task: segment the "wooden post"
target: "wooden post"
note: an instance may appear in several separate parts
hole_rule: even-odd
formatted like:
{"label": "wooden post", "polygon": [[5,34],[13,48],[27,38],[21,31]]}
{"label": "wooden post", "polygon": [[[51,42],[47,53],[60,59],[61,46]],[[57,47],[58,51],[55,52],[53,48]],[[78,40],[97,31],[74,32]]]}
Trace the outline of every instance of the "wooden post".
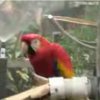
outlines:
{"label": "wooden post", "polygon": [[41,7],[37,8],[35,18],[36,22],[39,27],[39,31],[43,36],[43,30],[42,26],[43,22],[43,9],[44,8]]}
{"label": "wooden post", "polygon": [[6,95],[6,81],[7,77],[6,72],[7,74],[6,70],[7,72],[7,59],[5,58],[0,58],[0,99],[5,97]]}
{"label": "wooden post", "polygon": [[6,54],[5,50],[6,52],[5,47],[5,43],[2,42],[1,45],[0,50],[0,100],[1,100],[2,97],[3,99],[6,95],[6,86],[7,74],[6,76],[7,70],[7,61]]}
{"label": "wooden post", "polygon": [[[99,78],[100,76],[100,18],[99,20],[100,15],[100,11],[98,9],[98,14],[99,12],[97,22],[98,22],[97,31],[97,42],[96,55],[96,74]],[[100,5],[99,3],[99,7],[100,9]]]}

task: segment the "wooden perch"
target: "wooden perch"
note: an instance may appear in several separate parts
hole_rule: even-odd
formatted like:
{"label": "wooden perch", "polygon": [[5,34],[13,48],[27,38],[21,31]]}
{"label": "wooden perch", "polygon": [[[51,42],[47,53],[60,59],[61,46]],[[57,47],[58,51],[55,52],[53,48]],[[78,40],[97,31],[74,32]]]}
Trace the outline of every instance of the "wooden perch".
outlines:
{"label": "wooden perch", "polygon": [[92,21],[87,20],[78,18],[67,17],[59,16],[53,16],[55,20],[63,21],[73,23],[80,24],[93,26],[97,26],[97,23]]}
{"label": "wooden perch", "polygon": [[34,88],[30,89],[26,91],[12,96],[2,99],[3,100],[29,100],[32,99],[30,100],[34,99],[32,100],[39,98],[41,98],[46,95],[49,94],[50,89],[49,88],[49,84],[47,84]]}

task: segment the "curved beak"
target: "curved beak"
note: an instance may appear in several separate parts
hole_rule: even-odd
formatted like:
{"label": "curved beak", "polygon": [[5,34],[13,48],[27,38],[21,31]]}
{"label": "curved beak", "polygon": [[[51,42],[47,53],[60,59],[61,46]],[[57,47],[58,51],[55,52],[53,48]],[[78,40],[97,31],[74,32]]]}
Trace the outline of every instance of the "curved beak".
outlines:
{"label": "curved beak", "polygon": [[24,42],[22,42],[21,45],[21,52],[25,57],[27,55],[28,51],[28,45]]}

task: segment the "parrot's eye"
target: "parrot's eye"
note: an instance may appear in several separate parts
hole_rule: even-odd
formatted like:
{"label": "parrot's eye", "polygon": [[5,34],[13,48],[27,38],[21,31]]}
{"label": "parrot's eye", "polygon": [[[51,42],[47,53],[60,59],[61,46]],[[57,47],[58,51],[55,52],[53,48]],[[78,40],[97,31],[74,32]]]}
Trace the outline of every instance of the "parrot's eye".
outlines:
{"label": "parrot's eye", "polygon": [[36,39],[32,41],[32,44],[36,44],[40,41]]}

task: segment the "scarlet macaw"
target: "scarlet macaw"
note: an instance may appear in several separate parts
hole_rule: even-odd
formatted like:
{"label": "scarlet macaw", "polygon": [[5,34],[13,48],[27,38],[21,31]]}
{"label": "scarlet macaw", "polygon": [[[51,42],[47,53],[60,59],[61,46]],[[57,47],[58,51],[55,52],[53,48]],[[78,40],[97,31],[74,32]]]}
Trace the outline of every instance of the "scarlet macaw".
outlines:
{"label": "scarlet macaw", "polygon": [[67,52],[66,52],[62,46],[56,43],[52,43],[47,40],[47,39],[42,36],[38,34],[32,33],[28,33],[30,34],[26,34],[22,35],[21,40],[23,45],[22,46],[24,53],[26,53],[27,51],[28,57],[36,72],[38,74],[45,77],[60,76],[66,77],[68,78],[72,78],[70,77],[74,76],[73,68],[72,67],[72,63],[70,57]]}

